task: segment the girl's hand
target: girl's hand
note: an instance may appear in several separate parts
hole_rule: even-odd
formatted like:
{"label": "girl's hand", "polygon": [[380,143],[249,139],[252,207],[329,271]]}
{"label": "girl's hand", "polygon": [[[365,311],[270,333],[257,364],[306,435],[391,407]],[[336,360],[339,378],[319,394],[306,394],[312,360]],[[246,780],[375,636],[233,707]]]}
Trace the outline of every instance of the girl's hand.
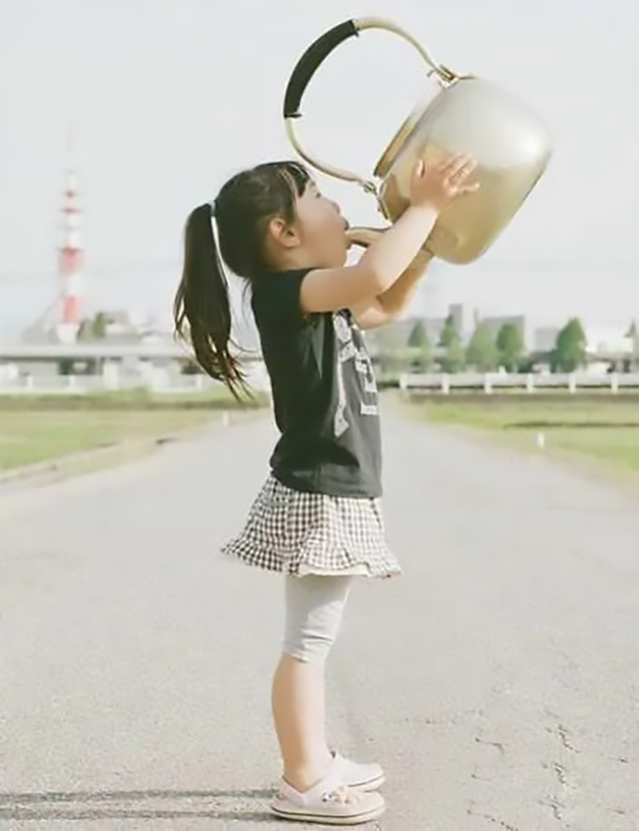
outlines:
{"label": "girl's hand", "polygon": [[468,154],[456,154],[448,156],[442,161],[434,165],[426,166],[423,160],[418,161],[413,172],[411,184],[411,205],[418,207],[430,207],[440,213],[454,201],[460,197],[478,191],[479,183],[469,184],[469,178],[476,168],[476,163]]}

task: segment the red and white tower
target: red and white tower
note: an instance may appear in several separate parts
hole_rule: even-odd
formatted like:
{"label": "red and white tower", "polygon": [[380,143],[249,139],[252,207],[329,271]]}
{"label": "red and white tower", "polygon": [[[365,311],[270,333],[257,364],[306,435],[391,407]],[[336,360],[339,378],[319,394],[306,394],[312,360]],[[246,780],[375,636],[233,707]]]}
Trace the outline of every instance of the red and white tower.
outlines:
{"label": "red and white tower", "polygon": [[75,340],[82,321],[83,269],[84,259],[80,233],[81,214],[78,195],[76,172],[72,169],[68,171],[62,211],[63,215],[62,241],[59,251],[60,307],[57,330],[61,340],[68,341]]}

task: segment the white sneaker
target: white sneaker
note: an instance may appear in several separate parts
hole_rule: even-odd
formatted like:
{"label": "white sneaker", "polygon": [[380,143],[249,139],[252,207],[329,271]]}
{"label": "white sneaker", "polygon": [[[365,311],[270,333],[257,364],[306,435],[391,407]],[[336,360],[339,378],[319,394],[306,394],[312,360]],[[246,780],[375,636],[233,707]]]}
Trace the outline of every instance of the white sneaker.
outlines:
{"label": "white sneaker", "polygon": [[368,792],[376,790],[385,783],[385,775],[381,765],[374,763],[358,763],[341,756],[337,751],[331,751],[334,761],[329,772],[335,774],[346,786]]}
{"label": "white sneaker", "polygon": [[339,783],[332,771],[325,778],[304,793],[298,792],[284,781],[281,782],[279,793],[273,802],[271,808],[276,815],[285,819],[301,822],[335,825],[354,825],[366,823],[381,816],[385,810],[385,802],[379,793],[356,790]]}

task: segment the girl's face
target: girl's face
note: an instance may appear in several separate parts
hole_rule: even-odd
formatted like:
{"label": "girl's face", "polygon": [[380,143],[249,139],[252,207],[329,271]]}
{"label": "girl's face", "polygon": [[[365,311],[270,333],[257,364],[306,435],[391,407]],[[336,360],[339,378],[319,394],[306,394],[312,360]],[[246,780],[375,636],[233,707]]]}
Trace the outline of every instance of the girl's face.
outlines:
{"label": "girl's face", "polygon": [[316,184],[312,180],[307,186],[305,192],[297,201],[297,220],[295,227],[299,245],[303,250],[309,265],[325,268],[342,267],[346,261],[348,248],[346,236],[348,225],[338,205],[321,194]]}

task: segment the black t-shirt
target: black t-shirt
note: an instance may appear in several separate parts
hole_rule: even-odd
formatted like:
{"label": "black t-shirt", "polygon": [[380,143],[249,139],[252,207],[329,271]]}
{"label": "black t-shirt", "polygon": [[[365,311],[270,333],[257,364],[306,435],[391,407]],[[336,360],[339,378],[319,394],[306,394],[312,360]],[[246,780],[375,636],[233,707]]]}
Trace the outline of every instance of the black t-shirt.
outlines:
{"label": "black t-shirt", "polygon": [[362,334],[350,310],[304,315],[300,305],[300,285],[309,269],[262,275],[253,282],[252,307],[260,337],[263,356],[271,381],[276,424],[282,434],[270,459],[273,474],[283,484],[296,490],[348,497],[377,497],[381,495],[381,442],[377,387],[373,369]]}

